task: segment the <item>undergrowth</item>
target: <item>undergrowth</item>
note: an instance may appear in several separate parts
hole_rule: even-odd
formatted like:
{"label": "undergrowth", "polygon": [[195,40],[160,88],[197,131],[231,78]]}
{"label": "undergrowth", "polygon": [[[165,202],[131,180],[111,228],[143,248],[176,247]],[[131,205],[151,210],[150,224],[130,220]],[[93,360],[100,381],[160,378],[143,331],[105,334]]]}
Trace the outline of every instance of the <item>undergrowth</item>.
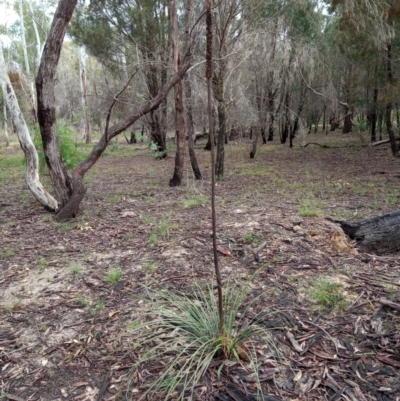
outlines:
{"label": "undergrowth", "polygon": [[[239,362],[254,374],[256,379],[256,391],[262,400],[262,388],[258,374],[258,366],[256,349],[267,348],[269,353],[278,355],[269,331],[258,324],[256,320],[248,322],[248,312],[259,298],[247,299],[250,292],[249,283],[240,286],[232,281],[224,287],[224,335],[220,333],[217,297],[212,286],[201,287],[197,283],[189,295],[172,293],[161,289],[154,294],[154,298],[145,299],[149,306],[140,320],[141,324],[134,325],[130,324],[129,328],[133,343],[132,352],[141,355],[131,370],[128,388],[137,400],[151,399],[156,393],[159,400],[192,400],[195,395],[195,389],[212,365],[218,378],[226,372],[226,360]],[[147,377],[142,373],[147,367],[156,365],[162,369],[157,375]],[[148,389],[137,398],[143,386]]]}

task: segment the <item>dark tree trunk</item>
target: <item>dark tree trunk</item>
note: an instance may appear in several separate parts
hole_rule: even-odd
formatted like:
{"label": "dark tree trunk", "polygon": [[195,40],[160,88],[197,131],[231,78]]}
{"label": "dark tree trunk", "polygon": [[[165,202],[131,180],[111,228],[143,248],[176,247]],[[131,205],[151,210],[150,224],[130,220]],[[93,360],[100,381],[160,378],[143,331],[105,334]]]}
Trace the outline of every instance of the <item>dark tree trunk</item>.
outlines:
{"label": "dark tree trunk", "polygon": [[373,104],[372,109],[369,116],[369,120],[371,131],[371,142],[375,142],[376,140],[376,136],[377,116],[377,108],[378,92],[378,88],[375,87],[373,91]]}
{"label": "dark tree trunk", "polygon": [[137,142],[135,131],[136,130],[132,129],[129,142],[131,144],[136,144]]}
{"label": "dark tree trunk", "polygon": [[[306,88],[301,94],[299,103],[297,111],[291,131],[291,136],[290,141],[292,144],[292,141],[295,137],[299,127],[299,122],[300,116],[304,107],[304,102],[307,90]],[[289,146],[292,147],[292,146],[293,145]]]}
{"label": "dark tree trunk", "polygon": [[267,139],[265,129],[263,126],[261,129],[262,143],[265,144],[267,143]]}
{"label": "dark tree trunk", "polygon": [[379,254],[390,253],[395,252],[400,250],[400,211],[365,220],[357,223],[328,219],[336,223],[340,224],[343,230],[351,239],[355,239],[360,249],[365,252],[373,252]]}
{"label": "dark tree trunk", "polygon": [[273,141],[274,131],[274,118],[272,115],[270,118],[270,122],[272,119],[272,123],[271,121],[269,125],[268,136],[268,141]]}
{"label": "dark tree trunk", "polygon": [[224,155],[225,157],[224,148],[224,141],[226,126],[226,113],[224,101],[218,104],[218,116],[219,122],[218,137],[217,144],[216,167],[216,177],[218,180],[222,180],[224,175]]}
{"label": "dark tree trunk", "polygon": [[150,137],[152,141],[157,145],[159,154],[159,158],[166,158],[166,136],[161,126],[159,114],[157,110],[152,110],[150,113]]}
{"label": "dark tree trunk", "polygon": [[250,153],[250,159],[254,159],[257,151],[258,139],[260,135],[260,127],[252,127],[253,132],[254,130],[252,145],[252,149]]}
{"label": "dark tree trunk", "polygon": [[289,114],[289,93],[286,93],[285,98],[285,107],[283,115],[282,129],[281,134],[281,143],[284,144],[286,143],[287,139],[290,134]]}
{"label": "dark tree trunk", "polygon": [[400,118],[399,105],[396,101],[395,107],[396,111],[396,120],[397,128],[400,129]]}
{"label": "dark tree trunk", "polygon": [[349,107],[347,106],[345,106],[345,112],[343,128],[342,133],[344,134],[351,133],[352,131],[352,112],[351,112]]}
{"label": "dark tree trunk", "polygon": [[325,131],[326,125],[326,105],[324,105],[323,112],[323,120],[322,131]]}
{"label": "dark tree trunk", "polygon": [[[213,107],[211,112],[212,114],[213,131],[214,135],[214,145],[216,145],[217,141],[215,133],[216,131],[216,115],[214,107]],[[207,142],[204,148],[204,150],[212,151],[211,150],[211,134],[209,131],[208,135],[206,132],[207,138]]]}
{"label": "dark tree trunk", "polygon": [[334,114],[330,119],[330,131],[333,132],[339,127],[339,123],[336,121],[336,117]]}
{"label": "dark tree trunk", "polygon": [[[392,103],[390,100],[386,106],[385,115],[385,119],[387,130],[391,144],[391,148],[393,156],[399,156],[399,147],[397,142],[395,136],[392,123]],[[389,85],[393,85],[392,61],[391,63],[392,57],[392,47],[390,42],[387,47],[387,76]]]}
{"label": "dark tree trunk", "polygon": [[382,140],[383,126],[383,112],[384,111],[380,110],[378,112],[378,118],[377,123],[379,134],[379,140]]}
{"label": "dark tree trunk", "polygon": [[[173,176],[169,183],[170,187],[180,186],[182,181],[186,140],[184,114],[183,97],[182,80],[179,80],[174,88],[175,114],[176,140],[176,147],[175,164]],[[170,8],[171,30],[171,39],[173,51],[174,67],[175,72],[179,71],[180,62],[178,28],[176,4],[175,0],[170,0],[169,3]]]}
{"label": "dark tree trunk", "polygon": [[55,193],[61,209],[67,203],[73,191],[73,183],[63,163],[60,152],[59,141],[56,131],[55,97],[54,93],[55,79],[54,81],[56,71],[67,26],[71,18],[78,0],[60,0],[56,10],[47,40],[44,48],[38,73],[36,79],[36,83],[38,110],[38,118],[42,139],[46,162],[50,175]]}
{"label": "dark tree trunk", "polygon": [[195,152],[194,145],[194,140],[195,134],[194,129],[193,114],[192,95],[191,84],[187,75],[186,75],[184,79],[184,83],[186,99],[186,111],[187,119],[188,141],[188,145],[190,160],[193,172],[196,180],[201,180],[202,178],[201,172],[199,168]]}
{"label": "dark tree trunk", "polygon": [[222,180],[224,175],[224,147],[226,128],[226,109],[224,95],[224,84],[226,68],[226,64],[223,60],[219,64],[219,70],[218,75],[213,77],[213,86],[214,96],[218,104],[217,110],[218,114],[218,136],[217,143],[216,166],[216,177],[218,180]]}
{"label": "dark tree trunk", "polygon": [[276,92],[269,91],[268,94],[268,111],[269,115],[268,130],[268,141],[273,141],[274,139],[274,133],[275,113],[275,98]]}
{"label": "dark tree trunk", "polygon": [[184,115],[182,93],[182,81],[179,81],[175,87],[175,92],[176,134],[176,149],[175,162],[174,173],[172,178],[168,184],[173,187],[181,185],[182,179],[184,162],[186,139],[185,128]]}

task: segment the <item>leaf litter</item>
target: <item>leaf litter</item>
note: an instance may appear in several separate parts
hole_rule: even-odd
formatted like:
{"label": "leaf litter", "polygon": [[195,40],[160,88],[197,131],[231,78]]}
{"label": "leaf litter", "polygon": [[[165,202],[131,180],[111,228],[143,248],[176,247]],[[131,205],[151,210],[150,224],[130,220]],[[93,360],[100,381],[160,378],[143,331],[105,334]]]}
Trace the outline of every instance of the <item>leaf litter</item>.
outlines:
{"label": "leaf litter", "polygon": [[[194,391],[193,400],[253,400],[257,385],[262,385],[266,400],[363,400],[394,401],[400,398],[400,266],[397,255],[378,256],[359,252],[336,225],[320,217],[301,217],[297,211],[302,197],[323,199],[325,216],[336,214],[357,220],[396,210],[398,206],[353,189],[353,181],[338,186],[348,175],[376,187],[381,193],[390,192],[393,181],[389,172],[395,171],[395,160],[370,149],[340,149],[341,164],[330,170],[329,160],[337,160],[340,150],[276,148],[275,153],[262,154],[254,161],[235,162],[235,153],[246,146],[233,145],[227,148],[227,178],[217,186],[218,237],[221,267],[225,280],[233,276],[238,284],[262,268],[252,286],[252,293],[259,298],[244,318],[270,330],[281,357],[277,358],[261,345],[257,350],[259,358],[259,382],[252,376],[247,361],[224,361],[222,372],[218,373],[220,364],[213,365]],[[209,154],[199,147],[198,156],[205,180],[199,184],[189,178],[183,188],[171,189],[166,184],[173,169],[172,154],[157,171],[150,155],[142,154],[126,158],[110,155],[101,159],[97,167],[102,179],[95,178],[77,221],[60,224],[54,222],[28,196],[21,200],[22,181],[0,188],[0,199],[9,206],[0,210],[1,254],[0,302],[2,322],[0,329],[0,387],[6,400],[122,400],[124,384],[139,355],[133,352],[130,333],[147,307],[148,289],[159,284],[172,291],[190,295],[194,282],[208,284],[212,278],[211,220],[208,207],[184,208],[181,202],[199,191],[209,197]],[[337,285],[345,299],[343,304],[320,308],[309,294],[316,280],[322,278]],[[138,399],[148,386],[148,380],[161,372],[166,360],[134,372],[135,387],[128,397]],[[242,164],[253,170],[271,164],[277,168],[266,177],[236,174]],[[121,269],[121,279],[114,284],[107,282],[106,275],[113,269]],[[156,241],[150,239],[159,221],[164,221],[168,236],[159,228]],[[389,173],[383,178],[374,174],[376,165]],[[244,237],[260,239],[256,245],[244,241]],[[304,170],[316,171],[314,175],[302,174]],[[132,168],[132,180],[125,179]],[[139,165],[142,173],[134,178]],[[333,137],[318,140],[332,141]]]}

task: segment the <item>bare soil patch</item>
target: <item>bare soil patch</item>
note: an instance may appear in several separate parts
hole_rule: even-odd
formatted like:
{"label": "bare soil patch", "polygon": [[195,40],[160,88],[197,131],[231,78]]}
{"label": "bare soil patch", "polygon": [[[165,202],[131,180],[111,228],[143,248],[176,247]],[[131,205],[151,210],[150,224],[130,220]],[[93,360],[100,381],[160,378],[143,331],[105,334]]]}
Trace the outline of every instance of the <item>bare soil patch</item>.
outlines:
{"label": "bare soil patch", "polygon": [[[5,400],[95,400],[138,399],[140,392],[134,395],[119,392],[137,355],[131,353],[130,330],[146,296],[143,284],[191,292],[193,280],[208,283],[213,277],[211,227],[209,154],[199,143],[197,154],[204,181],[193,181],[188,159],[184,185],[178,189],[167,187],[173,171],[173,152],[166,160],[156,161],[144,146],[122,146],[103,157],[87,177],[89,189],[78,218],[68,223],[57,223],[36,204],[23,181],[23,167],[4,168],[0,179],[0,314],[0,396]],[[224,278],[234,277],[239,283],[261,268],[252,288],[255,295],[262,294],[250,317],[258,316],[271,332],[283,358],[272,367],[261,361],[260,372],[265,374],[263,384],[271,400],[400,400],[400,310],[400,266],[398,255],[378,256],[359,252],[337,225],[325,220],[326,216],[347,220],[359,220],[398,210],[400,202],[398,163],[385,148],[372,149],[360,147],[357,137],[319,134],[310,136],[310,140],[330,147],[311,146],[291,149],[275,142],[261,147],[257,159],[249,160],[249,144],[241,141],[226,146],[226,179],[217,185],[218,244],[232,256],[219,255]],[[200,400],[250,400],[255,383],[246,379],[246,363],[239,363],[224,371],[219,380],[212,368],[193,398]],[[320,281],[333,284],[337,297],[326,305],[315,292]],[[254,260],[253,249],[265,241],[267,245],[260,251],[261,263]],[[142,377],[157,375],[160,370],[143,368]],[[110,282],[110,273],[119,271],[122,276],[115,282]]]}

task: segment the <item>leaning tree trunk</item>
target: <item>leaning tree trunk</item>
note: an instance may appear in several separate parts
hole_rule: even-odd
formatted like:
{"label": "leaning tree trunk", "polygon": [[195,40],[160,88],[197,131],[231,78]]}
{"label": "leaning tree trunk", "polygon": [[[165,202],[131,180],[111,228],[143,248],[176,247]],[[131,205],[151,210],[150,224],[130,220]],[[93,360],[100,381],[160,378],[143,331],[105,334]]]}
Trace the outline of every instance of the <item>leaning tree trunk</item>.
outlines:
{"label": "leaning tree trunk", "polygon": [[201,172],[199,168],[195,152],[194,145],[194,140],[195,134],[194,130],[193,113],[192,96],[191,83],[187,74],[184,79],[184,83],[186,99],[187,122],[188,138],[188,145],[190,160],[194,176],[196,180],[201,180],[202,178]]}
{"label": "leaning tree trunk", "polygon": [[357,245],[362,251],[369,252],[373,252],[377,254],[392,253],[400,250],[400,211],[365,220],[358,223],[350,223],[345,221],[335,220],[328,218],[328,220],[338,223],[349,237],[357,241]]}
{"label": "leaning tree trunk", "polygon": [[[170,187],[180,186],[182,181],[185,151],[185,140],[186,142],[185,128],[183,100],[182,80],[179,80],[174,88],[175,112],[176,142],[176,147],[175,164],[173,176],[169,183]],[[169,0],[171,24],[171,38],[174,63],[174,72],[179,71],[180,60],[178,39],[179,41],[178,32],[178,26],[176,4],[175,0]]]}
{"label": "leaning tree trunk", "polygon": [[45,189],[39,179],[39,164],[37,152],[32,140],[27,126],[21,111],[9,78],[5,64],[2,47],[0,45],[0,82],[3,89],[3,96],[10,112],[11,117],[17,133],[20,144],[25,156],[26,162],[26,173],[25,175],[28,186],[36,199],[47,209],[51,211],[56,211],[58,208],[58,202]]}
{"label": "leaning tree trunk", "polygon": [[68,174],[60,154],[59,141],[56,131],[55,97],[54,92],[55,81],[54,79],[67,26],[72,16],[77,0],[60,0],[56,10],[47,40],[44,49],[38,73],[36,79],[36,83],[38,106],[38,118],[46,160],[56,197],[61,208],[67,203],[73,191],[73,187],[71,179]]}

